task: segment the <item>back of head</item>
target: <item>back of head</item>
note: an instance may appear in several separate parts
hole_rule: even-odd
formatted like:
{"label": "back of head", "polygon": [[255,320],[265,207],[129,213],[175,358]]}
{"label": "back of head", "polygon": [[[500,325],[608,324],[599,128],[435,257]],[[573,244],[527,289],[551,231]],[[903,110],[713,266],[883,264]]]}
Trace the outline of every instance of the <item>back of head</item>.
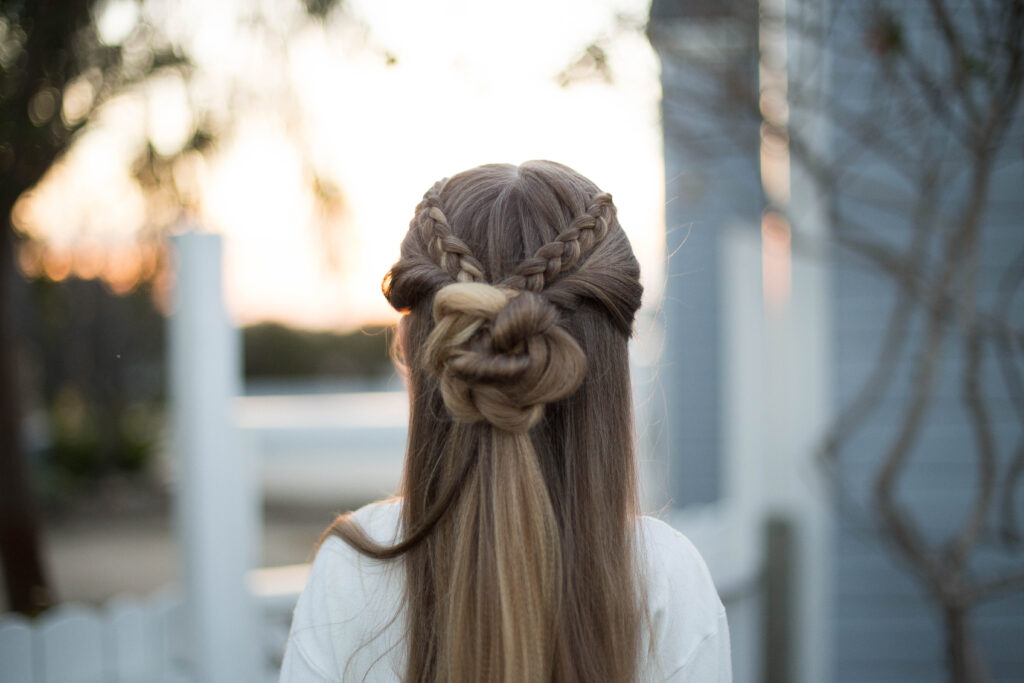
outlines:
{"label": "back of head", "polygon": [[331,530],[368,555],[383,558],[402,556],[406,564],[410,681],[627,681],[636,674],[640,611],[633,532],[637,501],[626,343],[640,302],[639,268],[609,196],[573,170],[553,162],[533,161],[522,165],[484,165],[435,184],[417,208],[398,260],[385,279],[384,292],[393,307],[408,314],[400,322],[399,348],[408,370],[412,408],[403,482],[403,541],[389,548],[376,545],[348,518],[340,518]]}

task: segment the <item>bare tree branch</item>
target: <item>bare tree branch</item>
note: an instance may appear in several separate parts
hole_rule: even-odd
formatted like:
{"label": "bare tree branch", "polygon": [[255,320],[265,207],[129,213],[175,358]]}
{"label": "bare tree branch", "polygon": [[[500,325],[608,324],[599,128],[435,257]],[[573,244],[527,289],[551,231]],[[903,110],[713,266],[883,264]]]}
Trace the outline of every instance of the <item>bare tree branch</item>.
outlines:
{"label": "bare tree branch", "polygon": [[[1015,512],[1015,501],[1017,484],[1024,472],[1024,430],[1022,430],[1002,484],[1000,496],[1000,535],[1007,544],[1014,545],[1020,542],[1021,536]],[[1024,426],[1024,379],[1022,379],[1012,347],[1012,342],[1005,333],[995,335],[997,357],[1004,382],[1017,415]],[[1024,248],[1022,248],[1014,259],[1006,268],[1000,281],[997,311],[1002,317],[1009,319],[1011,306],[1015,295],[1024,279]]]}
{"label": "bare tree branch", "polygon": [[971,602],[978,602],[989,599],[1008,592],[1018,590],[1024,587],[1024,571],[1020,571],[982,582],[975,586],[969,595]]}
{"label": "bare tree branch", "polygon": [[[889,394],[911,350],[910,379],[897,414],[888,419],[896,431],[881,453],[871,496],[882,534],[922,582],[942,615],[951,680],[962,683],[984,680],[985,671],[971,632],[970,613],[980,599],[1024,586],[1024,572],[983,580],[974,578],[972,561],[996,509],[1001,512],[1004,540],[1020,536],[1014,518],[1016,484],[1024,477],[1024,433],[1014,447],[1006,470],[1001,463],[1003,424],[997,420],[982,371],[988,354],[999,358],[1003,376],[1024,424],[1024,329],[1008,303],[1024,279],[1024,251],[1003,297],[990,306],[980,272],[987,212],[1014,206],[988,196],[997,168],[1020,159],[1019,140],[1008,149],[1007,130],[1019,131],[1024,70],[1024,0],[969,0],[969,7],[935,0],[919,4],[874,0],[866,3],[832,3],[825,11],[815,2],[787,2],[785,15],[762,13],[760,57],[763,74],[760,88],[737,88],[738,74],[721,67],[722,57],[670,39],[657,46],[671,67],[686,71],[690,92],[685,101],[704,114],[688,131],[685,117],[673,121],[710,155],[721,154],[717,136],[705,130],[709,121],[718,123],[726,153],[746,152],[726,133],[732,125],[759,125],[763,139],[788,150],[789,162],[819,195],[811,220],[823,220],[829,231],[807,229],[797,207],[776,207],[790,219],[792,253],[818,258],[834,252],[850,255],[896,289],[883,336],[867,373],[817,446],[817,461],[830,469],[841,502],[855,499],[843,487],[840,452]],[[941,372],[952,362],[951,348],[963,354],[958,392],[972,441],[960,453],[975,475],[964,519],[954,520],[949,540],[939,544],[899,487],[925,433]],[[784,33],[800,49],[789,51],[789,79],[782,84],[771,70],[779,69],[778,50],[764,49],[765,34]],[[918,310],[924,315],[923,331],[914,324]]]}
{"label": "bare tree branch", "polygon": [[949,56],[950,68],[953,74],[953,86],[956,93],[960,96],[960,100],[970,122],[975,126],[980,120],[980,115],[971,95],[967,70],[970,58],[963,47],[963,43],[946,6],[942,0],[928,0],[928,5],[944,39],[941,43],[946,48]]}
{"label": "bare tree branch", "polygon": [[[830,427],[818,450],[818,458],[822,460],[834,460],[840,447],[873,411],[886,388],[896,375],[895,370],[906,342],[914,298],[904,286],[897,289],[897,299],[885,326],[886,334],[873,365],[872,372],[862,384],[856,396],[839,414]],[[918,200],[913,220],[913,230],[911,242],[908,246],[908,258],[926,248],[934,212],[935,175],[933,167],[925,166],[919,188]]]}
{"label": "bare tree branch", "polygon": [[[991,422],[980,387],[980,366],[982,354],[982,338],[976,326],[967,336],[966,347],[966,359],[962,380],[962,395],[974,439],[978,466],[978,479],[975,490],[975,498],[971,513],[959,533],[949,546],[946,553],[948,562],[959,569],[964,566],[967,556],[976,544],[984,526],[991,505],[996,479],[996,451]],[[977,268],[977,253],[970,256],[972,270]]]}
{"label": "bare tree branch", "polygon": [[1000,534],[1005,542],[1009,545],[1017,545],[1020,541],[1020,535],[1019,524],[1016,518],[1016,495],[1017,485],[1024,473],[1024,435],[1018,441],[1008,466],[1001,491],[1000,502]]}

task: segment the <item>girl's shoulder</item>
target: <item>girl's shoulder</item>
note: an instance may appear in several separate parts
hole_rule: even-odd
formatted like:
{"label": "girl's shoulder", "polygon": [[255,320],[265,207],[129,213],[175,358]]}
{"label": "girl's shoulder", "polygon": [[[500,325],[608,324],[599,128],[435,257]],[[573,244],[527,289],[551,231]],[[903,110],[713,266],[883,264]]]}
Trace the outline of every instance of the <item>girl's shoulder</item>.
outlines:
{"label": "girl's shoulder", "polygon": [[649,516],[639,518],[639,529],[638,547],[641,555],[641,567],[645,571],[648,594],[654,608],[684,604],[691,613],[706,613],[712,622],[724,610],[706,563],[698,550],[686,536],[665,522]]}
{"label": "girl's shoulder", "polygon": [[[393,497],[365,505],[349,514],[351,519],[355,521],[367,534],[375,542],[386,545],[390,545],[396,542],[399,536],[401,523],[402,498]],[[350,547],[336,535],[330,535],[324,542],[321,548],[329,543],[335,547],[341,546]]]}
{"label": "girl's shoulder", "polygon": [[638,530],[638,545],[645,560],[647,569],[659,574],[666,574],[684,579],[690,583],[704,587],[711,583],[711,575],[703,558],[698,550],[686,536],[666,522],[650,516],[639,517]]}
{"label": "girl's shoulder", "polygon": [[[307,589],[326,589],[332,596],[343,596],[346,600],[367,603],[380,596],[381,589],[393,589],[395,577],[390,569],[393,563],[381,561],[365,556],[336,535],[331,534],[323,540],[313,561]],[[351,517],[375,542],[385,545],[392,545],[399,536],[401,504],[397,499],[390,499],[367,505],[351,513]],[[368,579],[379,579],[384,582],[375,582]]]}
{"label": "girl's shoulder", "polygon": [[[364,556],[336,535],[329,535],[320,545],[313,562],[308,580],[295,608],[282,673],[281,681],[332,680],[360,680],[363,673],[373,672],[374,680],[399,680],[401,649],[396,647],[401,638],[402,621],[397,617],[401,608],[403,576],[395,563],[382,562]],[[385,544],[392,544],[398,533],[401,507],[398,501],[387,500],[367,505],[352,513],[352,517],[374,541]]]}
{"label": "girl's shoulder", "polygon": [[729,635],[725,611],[705,561],[697,549],[687,537],[665,522],[651,517],[642,517],[639,521],[639,547],[652,632],[653,668],[658,672],[651,680],[693,680],[726,681],[731,679],[729,660]]}

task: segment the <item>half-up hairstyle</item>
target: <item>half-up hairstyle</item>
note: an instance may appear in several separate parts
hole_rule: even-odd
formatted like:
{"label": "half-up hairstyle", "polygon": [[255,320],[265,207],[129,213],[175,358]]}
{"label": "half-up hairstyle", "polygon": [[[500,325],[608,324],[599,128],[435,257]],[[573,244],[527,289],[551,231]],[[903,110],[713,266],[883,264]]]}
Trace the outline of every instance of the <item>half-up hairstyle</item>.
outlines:
{"label": "half-up hairstyle", "polygon": [[626,345],[641,298],[638,263],[618,222],[611,196],[571,169],[549,161],[533,161],[520,166],[484,165],[435,184],[417,207],[398,259],[384,280],[384,295],[403,315],[397,340],[408,371],[411,408],[408,444],[400,493],[403,499],[401,540],[394,546],[377,544],[348,516],[341,516],[329,529],[360,552],[377,559],[404,558],[409,655],[406,682],[625,682],[636,678],[643,604],[634,539],[638,500]]}

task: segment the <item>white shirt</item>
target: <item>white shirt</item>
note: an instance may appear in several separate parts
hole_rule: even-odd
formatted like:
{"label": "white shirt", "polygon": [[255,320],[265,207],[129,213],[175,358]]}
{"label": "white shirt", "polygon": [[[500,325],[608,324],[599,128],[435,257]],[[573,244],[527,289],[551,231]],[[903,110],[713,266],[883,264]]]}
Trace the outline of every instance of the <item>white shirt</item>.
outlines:
{"label": "white shirt", "polygon": [[[280,683],[370,681],[400,681],[405,669],[402,608],[404,571],[400,561],[381,562],[365,557],[333,535],[319,549],[306,586],[296,606],[281,672]],[[703,559],[687,538],[661,521],[643,516],[639,524],[651,621],[651,636],[645,636],[642,650],[652,653],[641,663],[640,681],[691,681],[699,683],[729,683],[731,679],[730,648],[726,615]],[[353,514],[371,538],[382,543],[394,543],[400,526],[401,500],[372,503]]]}

